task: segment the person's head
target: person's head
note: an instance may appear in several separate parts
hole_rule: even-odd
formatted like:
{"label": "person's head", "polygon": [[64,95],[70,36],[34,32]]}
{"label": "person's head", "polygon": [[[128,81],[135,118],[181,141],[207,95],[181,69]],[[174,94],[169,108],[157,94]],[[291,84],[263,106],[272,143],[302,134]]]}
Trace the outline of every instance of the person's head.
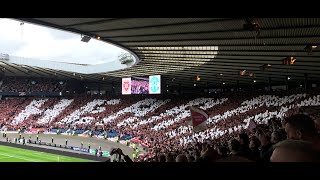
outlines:
{"label": "person's head", "polygon": [[160,154],[158,157],[158,162],[166,162],[166,156],[164,154]]}
{"label": "person's head", "polygon": [[238,135],[239,141],[241,145],[247,145],[248,147],[249,143],[249,138],[247,134],[243,133],[242,133]]}
{"label": "person's head", "polygon": [[174,162],[174,161],[173,157],[171,153],[167,153],[166,156],[166,162]]}
{"label": "person's head", "polygon": [[217,149],[218,154],[224,157],[228,155],[227,152],[228,154],[228,149],[224,146],[219,146]]}
{"label": "person's head", "polygon": [[189,155],[187,156],[188,162],[195,162],[195,157],[191,155]]}
{"label": "person's head", "polygon": [[317,118],[314,120],[317,131],[320,132],[320,118]]}
{"label": "person's head", "polygon": [[270,159],[271,162],[319,162],[319,153],[314,147],[313,143],[307,141],[287,139],[287,140],[282,141],[273,146],[274,150],[272,155]]}
{"label": "person's head", "polygon": [[282,136],[282,132],[278,131],[274,131],[273,133],[272,131],[271,138],[271,143],[275,144],[283,140],[284,140]]}
{"label": "person's head", "polygon": [[229,150],[231,151],[235,151],[235,152],[239,151],[240,147],[240,142],[236,139],[232,139],[231,141],[230,139],[228,146],[229,144]]}
{"label": "person's head", "polygon": [[258,149],[259,148],[261,144],[260,140],[256,137],[255,136],[251,138],[250,141],[249,148],[252,149]]}
{"label": "person's head", "polygon": [[287,138],[289,139],[298,140],[309,140],[313,138],[317,135],[317,131],[315,126],[315,122],[308,116],[303,114],[298,114],[290,117],[285,120],[285,130],[287,134]]}
{"label": "person's head", "polygon": [[179,154],[176,158],[176,162],[188,162],[188,157],[187,159],[186,155],[182,154]]}

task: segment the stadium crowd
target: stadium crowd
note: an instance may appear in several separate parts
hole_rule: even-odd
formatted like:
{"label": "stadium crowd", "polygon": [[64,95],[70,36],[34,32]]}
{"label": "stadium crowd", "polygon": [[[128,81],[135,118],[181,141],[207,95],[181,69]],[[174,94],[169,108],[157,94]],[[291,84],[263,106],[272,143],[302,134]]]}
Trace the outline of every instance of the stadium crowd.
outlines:
{"label": "stadium crowd", "polygon": [[[233,161],[254,161],[259,162],[282,161],[319,161],[317,154],[319,150],[319,136],[316,124],[319,124],[319,114],[309,116],[302,114],[299,110],[302,106],[320,106],[320,96],[316,93],[309,93],[293,92],[289,94],[277,93],[242,93],[218,95],[214,97],[184,98],[174,97],[166,99],[151,97],[127,97],[113,98],[109,97],[103,98],[79,97],[71,99],[61,98],[52,98],[48,99],[38,98],[8,98],[0,102],[0,107],[3,111],[0,116],[0,126],[9,130],[26,129],[37,127],[44,127],[50,129],[69,129],[104,133],[111,132],[121,139],[136,137],[147,152],[138,156],[133,161],[180,162]],[[207,112],[209,116],[205,130],[198,132],[194,132],[193,127],[189,125],[190,115],[189,106],[199,107]]]}
{"label": "stadium crowd", "polygon": [[5,92],[62,92],[66,85],[67,84],[63,82],[58,80],[41,78],[34,78],[30,79],[15,77],[5,77],[0,80],[0,91]]}

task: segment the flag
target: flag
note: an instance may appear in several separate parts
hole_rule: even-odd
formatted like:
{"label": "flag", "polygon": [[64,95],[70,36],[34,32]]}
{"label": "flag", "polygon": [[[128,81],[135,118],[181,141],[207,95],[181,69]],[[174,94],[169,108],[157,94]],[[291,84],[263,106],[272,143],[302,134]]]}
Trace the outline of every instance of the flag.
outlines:
{"label": "flag", "polygon": [[256,128],[257,125],[254,120],[249,120],[247,129],[251,131],[252,132],[254,128]]}
{"label": "flag", "polygon": [[208,118],[208,114],[203,110],[199,108],[191,107],[190,106],[190,111],[191,115],[193,130],[194,132],[198,132],[204,130],[206,126],[206,121]]}

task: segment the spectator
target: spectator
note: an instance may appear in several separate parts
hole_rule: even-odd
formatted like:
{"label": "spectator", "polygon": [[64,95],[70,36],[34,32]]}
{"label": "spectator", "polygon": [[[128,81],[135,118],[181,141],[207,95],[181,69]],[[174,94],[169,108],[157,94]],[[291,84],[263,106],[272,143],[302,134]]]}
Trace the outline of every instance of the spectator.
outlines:
{"label": "spectator", "polygon": [[241,146],[240,142],[236,139],[233,139],[229,141],[229,145],[230,155],[233,156],[241,156],[240,151],[240,146]]}
{"label": "spectator", "polygon": [[252,152],[251,151],[249,147],[250,142],[249,139],[248,135],[244,133],[242,133],[238,135],[239,140],[240,144],[240,148],[239,150],[242,155],[246,158],[250,158]]}
{"label": "spectator", "polygon": [[173,157],[171,153],[167,153],[166,156],[166,162],[174,162],[174,161]]}
{"label": "spectator", "polygon": [[314,147],[312,143],[307,141],[299,140],[294,140],[289,139],[282,141],[274,145],[274,150],[271,157],[271,162],[319,162],[319,151],[314,149]]}
{"label": "spectator", "polygon": [[224,158],[228,157],[228,149],[224,146],[218,146],[217,150],[219,155],[222,157],[220,158]]}
{"label": "spectator", "polygon": [[285,130],[287,134],[287,138],[290,139],[297,140],[314,141],[317,137],[317,132],[316,128],[315,123],[309,116],[302,114],[299,114],[291,116],[285,120]]}
{"label": "spectator", "polygon": [[194,156],[191,155],[187,155],[188,162],[195,162],[195,160]]}
{"label": "spectator", "polygon": [[251,150],[251,155],[250,159],[256,162],[259,162],[260,160],[260,150],[259,150],[261,143],[257,137],[256,136],[252,136],[254,137],[251,137],[249,147]]}
{"label": "spectator", "polygon": [[187,155],[181,154],[176,157],[176,162],[188,162],[188,158],[185,156]]}

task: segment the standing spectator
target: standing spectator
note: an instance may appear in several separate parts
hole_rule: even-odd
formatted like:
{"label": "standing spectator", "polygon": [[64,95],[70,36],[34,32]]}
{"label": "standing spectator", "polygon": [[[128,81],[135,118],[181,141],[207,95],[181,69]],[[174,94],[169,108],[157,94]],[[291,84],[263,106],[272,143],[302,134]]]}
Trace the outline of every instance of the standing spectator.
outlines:
{"label": "standing spectator", "polygon": [[176,162],[188,162],[188,161],[187,157],[183,154],[181,154],[176,157]]}
{"label": "standing spectator", "polygon": [[261,144],[261,143],[257,137],[253,136],[252,138],[251,136],[249,147],[251,150],[251,155],[250,159],[256,162],[260,161],[260,152],[259,148]]}
{"label": "standing spectator", "polygon": [[240,146],[241,146],[240,142],[236,139],[233,139],[229,141],[229,149],[231,153],[229,154],[232,156],[241,156],[240,151]]}
{"label": "standing spectator", "polygon": [[238,135],[239,140],[240,144],[240,150],[239,150],[241,155],[244,157],[249,159],[252,152],[251,151],[249,147],[250,142],[249,139],[248,135],[244,133],[242,133]]}
{"label": "standing spectator", "polygon": [[271,157],[271,162],[318,162],[320,161],[319,156],[319,151],[314,148],[313,143],[307,141],[299,140],[295,140],[287,139],[276,144],[274,147],[275,148]]}
{"label": "standing spectator", "polygon": [[287,134],[287,138],[290,139],[296,140],[315,141],[317,138],[317,132],[316,128],[315,123],[309,116],[302,114],[299,114],[291,116],[285,120],[285,130]]}
{"label": "standing spectator", "polygon": [[270,143],[270,138],[266,133],[262,133],[258,135],[258,138],[261,143],[260,152],[260,159],[263,160],[261,161],[266,163],[270,162],[270,158],[272,154],[273,149],[272,146],[271,141]]}

